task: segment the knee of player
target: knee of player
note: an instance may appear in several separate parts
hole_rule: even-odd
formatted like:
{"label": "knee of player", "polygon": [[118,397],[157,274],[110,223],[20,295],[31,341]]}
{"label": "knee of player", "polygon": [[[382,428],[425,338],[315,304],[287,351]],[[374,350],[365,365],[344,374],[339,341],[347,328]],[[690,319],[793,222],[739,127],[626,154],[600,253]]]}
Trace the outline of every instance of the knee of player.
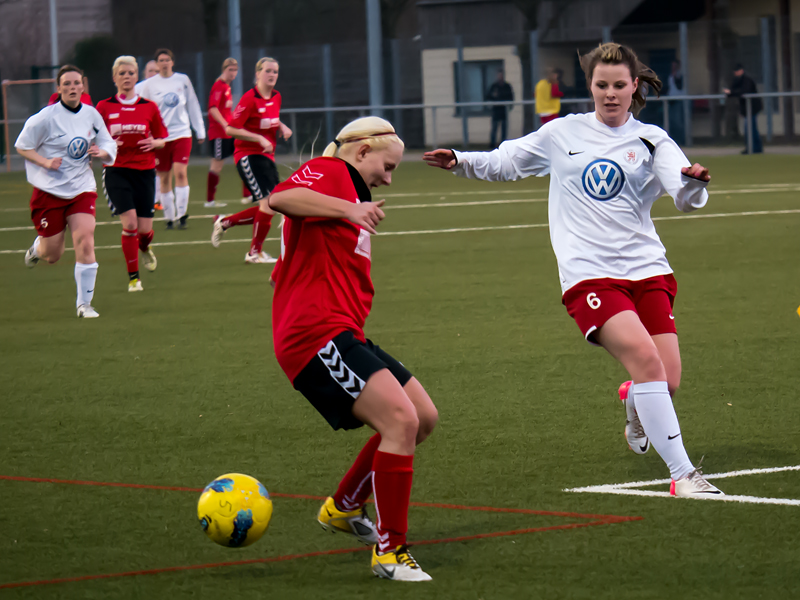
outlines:
{"label": "knee of player", "polygon": [[439,417],[437,409],[433,406],[432,406],[422,411],[418,411],[419,429],[418,427],[417,443],[419,443],[428,437],[432,433],[438,422]]}
{"label": "knee of player", "polygon": [[420,428],[420,420],[413,407],[410,403],[406,406],[396,407],[392,416],[390,430],[392,435],[396,437],[399,442],[408,442],[413,445],[416,441],[417,436]]}
{"label": "knee of player", "polygon": [[77,251],[89,252],[93,251],[94,247],[94,239],[93,232],[86,232],[84,233],[76,234],[74,240],[75,247]]}
{"label": "knee of player", "polygon": [[638,353],[638,359],[639,367],[643,375],[652,380],[666,380],[666,375],[665,368],[657,349],[653,346],[640,349]]}

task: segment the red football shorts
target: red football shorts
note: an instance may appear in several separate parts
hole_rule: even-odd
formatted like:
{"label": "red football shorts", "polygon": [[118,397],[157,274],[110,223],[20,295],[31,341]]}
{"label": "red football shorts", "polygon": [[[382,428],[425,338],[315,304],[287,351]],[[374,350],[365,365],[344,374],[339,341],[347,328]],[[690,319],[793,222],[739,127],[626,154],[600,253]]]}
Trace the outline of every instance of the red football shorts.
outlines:
{"label": "red football shorts", "polygon": [[171,141],[166,142],[164,147],[155,151],[156,163],[156,170],[160,172],[165,172],[170,171],[174,163],[188,164],[192,146],[192,138],[181,138]]}
{"label": "red football shorts", "polygon": [[97,197],[96,192],[85,192],[71,199],[63,199],[52,195],[37,188],[34,188],[30,203],[32,220],[39,235],[43,237],[52,237],[64,231],[67,225],[67,216],[78,213],[85,213],[94,216]]}
{"label": "red football shorts", "polygon": [[677,333],[672,309],[677,291],[677,283],[672,273],[637,281],[606,278],[582,281],[565,292],[562,299],[569,315],[574,319],[587,340],[592,344],[596,344],[593,334],[599,329],[613,316],[624,311],[631,311],[635,312],[650,335],[669,333]]}

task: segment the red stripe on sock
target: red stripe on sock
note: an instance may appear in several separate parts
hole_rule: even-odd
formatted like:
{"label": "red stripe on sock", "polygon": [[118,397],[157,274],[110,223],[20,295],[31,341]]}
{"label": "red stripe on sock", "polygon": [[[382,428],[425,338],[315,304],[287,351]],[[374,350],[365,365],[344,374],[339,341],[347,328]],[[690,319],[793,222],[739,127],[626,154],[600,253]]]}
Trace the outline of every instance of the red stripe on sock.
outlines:
{"label": "red stripe on sock", "polygon": [[123,229],[121,237],[121,243],[124,256],[126,261],[126,265],[128,273],[133,273],[139,270],[138,265],[138,232],[136,229],[132,230]]}
{"label": "red stripe on sock", "polygon": [[273,215],[259,210],[255,218],[253,233],[250,252],[252,254],[260,253],[262,250],[263,243],[269,231]]}
{"label": "red stripe on sock", "polygon": [[377,433],[370,438],[357,456],[355,461],[340,483],[336,492],[333,497],[338,507],[344,510],[355,510],[364,505],[372,493],[372,484],[371,475],[374,457],[381,440],[381,435]]}
{"label": "red stripe on sock", "polygon": [[373,464],[373,490],[377,514],[377,529],[380,540],[378,548],[382,551],[386,551],[397,546],[406,544],[406,536],[408,528],[408,513],[413,476],[413,456],[406,456],[387,453],[376,450]]}

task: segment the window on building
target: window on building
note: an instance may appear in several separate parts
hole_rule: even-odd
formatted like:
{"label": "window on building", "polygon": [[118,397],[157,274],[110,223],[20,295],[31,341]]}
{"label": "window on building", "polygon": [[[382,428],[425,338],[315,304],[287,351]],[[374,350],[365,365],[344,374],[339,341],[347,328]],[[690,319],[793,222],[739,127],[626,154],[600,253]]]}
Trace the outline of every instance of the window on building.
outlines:
{"label": "window on building", "polygon": [[[462,100],[462,86],[460,81],[459,62],[453,62],[455,89],[455,98],[457,103],[464,102],[483,102],[490,87],[496,79],[498,70],[504,70],[504,60],[486,60],[482,61],[463,61],[464,83]],[[490,114],[490,107],[484,106],[465,107],[468,116],[481,116]],[[456,115],[461,117],[461,108],[456,108]]]}

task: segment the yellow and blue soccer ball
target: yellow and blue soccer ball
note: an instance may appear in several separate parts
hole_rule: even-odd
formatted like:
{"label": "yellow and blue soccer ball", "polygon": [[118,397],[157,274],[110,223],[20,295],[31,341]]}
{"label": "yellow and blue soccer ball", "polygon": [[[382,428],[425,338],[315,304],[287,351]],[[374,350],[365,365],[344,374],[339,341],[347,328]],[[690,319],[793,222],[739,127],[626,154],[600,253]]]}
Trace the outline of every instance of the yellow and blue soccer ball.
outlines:
{"label": "yellow and blue soccer ball", "polygon": [[252,544],[262,537],[269,525],[273,510],[272,502],[265,486],[254,478],[243,474],[231,473],[220,476],[205,487],[198,502],[198,518],[205,533],[216,543],[228,547],[244,547]]}

